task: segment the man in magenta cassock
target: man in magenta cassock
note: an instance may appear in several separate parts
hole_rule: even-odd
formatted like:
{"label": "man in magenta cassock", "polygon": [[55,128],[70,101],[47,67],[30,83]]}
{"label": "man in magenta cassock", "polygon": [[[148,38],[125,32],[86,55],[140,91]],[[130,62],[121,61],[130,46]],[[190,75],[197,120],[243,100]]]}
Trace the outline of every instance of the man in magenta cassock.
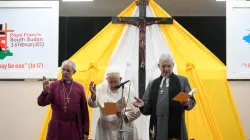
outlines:
{"label": "man in magenta cassock", "polygon": [[69,60],[67,60],[62,63],[62,79],[51,83],[48,82],[44,76],[43,83],[43,90],[38,99],[38,106],[45,106],[51,104],[52,112],[52,116],[50,121],[48,125],[47,140],[87,140],[89,133],[89,116],[85,92],[83,86],[72,79],[72,75],[76,72],[76,67],[75,63]]}

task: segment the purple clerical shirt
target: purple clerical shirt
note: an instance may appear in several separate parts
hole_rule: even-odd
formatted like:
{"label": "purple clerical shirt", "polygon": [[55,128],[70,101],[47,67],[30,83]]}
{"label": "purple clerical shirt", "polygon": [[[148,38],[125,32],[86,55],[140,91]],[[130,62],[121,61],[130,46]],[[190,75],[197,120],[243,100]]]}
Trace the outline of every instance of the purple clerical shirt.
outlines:
{"label": "purple clerical shirt", "polygon": [[[48,93],[44,93],[42,92],[38,98],[38,105],[41,106],[45,106],[51,104],[52,112],[52,116],[50,121],[48,125],[47,140],[82,140],[83,138],[83,134],[89,135],[89,116],[85,93],[84,89],[82,85],[74,81],[67,83],[61,79],[50,84],[50,87]],[[70,98],[68,103],[66,103],[67,99],[65,99],[69,93],[69,98]],[[66,106],[66,111],[65,113],[64,107]],[[72,89],[70,93],[70,91],[72,85]]]}

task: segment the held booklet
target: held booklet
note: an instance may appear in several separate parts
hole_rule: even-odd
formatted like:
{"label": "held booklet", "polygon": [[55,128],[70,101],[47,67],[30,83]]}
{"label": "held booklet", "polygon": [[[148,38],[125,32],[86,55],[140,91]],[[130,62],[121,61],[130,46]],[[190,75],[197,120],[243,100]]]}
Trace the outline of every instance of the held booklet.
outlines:
{"label": "held booklet", "polygon": [[124,97],[121,99],[117,100],[117,102],[105,102],[104,105],[104,111],[106,115],[113,115],[117,113],[117,112],[121,112],[126,106],[125,99]]}
{"label": "held booklet", "polygon": [[181,102],[187,101],[189,97],[193,95],[193,93],[198,89],[195,88],[188,93],[181,92],[173,98],[174,101]]}

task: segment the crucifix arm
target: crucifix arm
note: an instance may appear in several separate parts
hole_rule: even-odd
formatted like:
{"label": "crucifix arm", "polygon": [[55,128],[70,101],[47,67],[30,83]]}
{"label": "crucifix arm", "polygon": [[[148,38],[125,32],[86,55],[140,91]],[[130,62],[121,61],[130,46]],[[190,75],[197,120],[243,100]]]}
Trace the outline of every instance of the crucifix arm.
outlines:
{"label": "crucifix arm", "polygon": [[147,26],[154,24],[173,24],[173,18],[164,18],[150,17],[151,18],[147,18],[146,23]]}
{"label": "crucifix arm", "polygon": [[158,20],[147,22],[146,24],[147,26],[155,24],[159,24],[161,22],[165,20],[163,19],[159,20]]}
{"label": "crucifix arm", "polygon": [[137,23],[132,21],[123,19],[124,18],[119,18],[119,21],[124,23],[131,24],[131,25],[139,27]]}

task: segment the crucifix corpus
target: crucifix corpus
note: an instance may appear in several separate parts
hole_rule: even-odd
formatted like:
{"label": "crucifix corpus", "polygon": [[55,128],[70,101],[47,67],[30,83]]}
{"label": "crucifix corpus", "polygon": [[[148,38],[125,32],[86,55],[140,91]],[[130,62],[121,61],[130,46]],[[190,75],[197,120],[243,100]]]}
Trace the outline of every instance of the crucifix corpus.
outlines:
{"label": "crucifix corpus", "polygon": [[115,24],[129,24],[135,26],[139,28],[139,71],[139,83],[138,87],[139,91],[139,98],[142,98],[145,90],[145,74],[146,76],[145,63],[146,65],[145,60],[146,54],[145,56],[146,42],[146,27],[155,24],[173,24],[173,18],[165,18],[159,17],[161,18],[153,17],[146,17],[146,7],[148,6],[149,2],[149,0],[136,0],[136,5],[139,6],[139,17],[112,17],[112,23]]}

